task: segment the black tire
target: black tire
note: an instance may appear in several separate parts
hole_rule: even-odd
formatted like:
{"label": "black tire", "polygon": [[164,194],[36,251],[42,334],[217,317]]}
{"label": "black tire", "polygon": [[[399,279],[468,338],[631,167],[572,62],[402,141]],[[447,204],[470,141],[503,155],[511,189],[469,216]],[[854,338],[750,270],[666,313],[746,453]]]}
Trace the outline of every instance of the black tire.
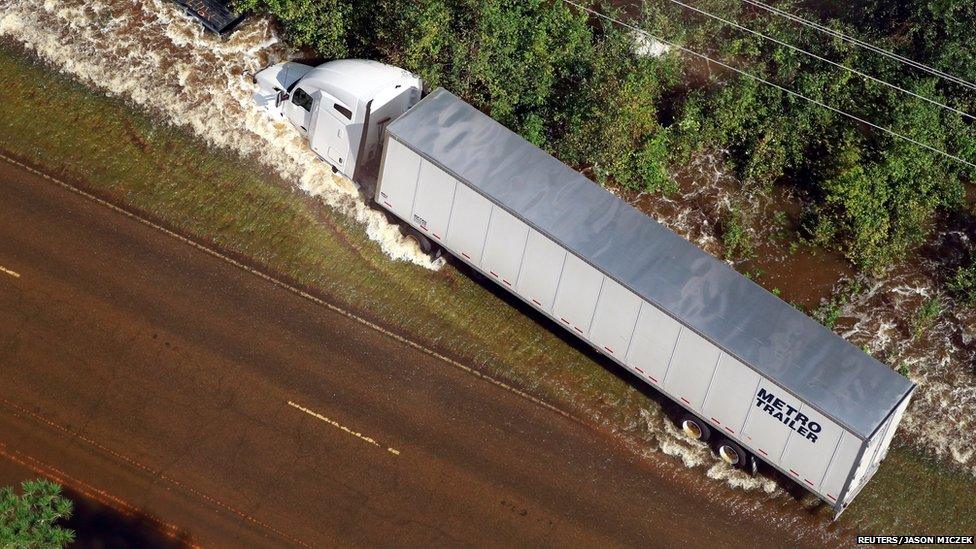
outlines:
{"label": "black tire", "polygon": [[693,414],[687,413],[680,417],[677,423],[678,428],[687,436],[690,438],[703,441],[708,441],[711,436],[711,429],[708,424]]}
{"label": "black tire", "polygon": [[422,252],[436,260],[442,256],[442,248],[437,245],[424,235],[412,227],[407,227],[401,226],[401,233],[409,240],[414,241]]}
{"label": "black tire", "polygon": [[735,468],[748,470],[751,462],[753,462],[752,457],[739,445],[733,441],[724,438],[719,441],[717,447],[717,451],[720,457],[728,464]]}

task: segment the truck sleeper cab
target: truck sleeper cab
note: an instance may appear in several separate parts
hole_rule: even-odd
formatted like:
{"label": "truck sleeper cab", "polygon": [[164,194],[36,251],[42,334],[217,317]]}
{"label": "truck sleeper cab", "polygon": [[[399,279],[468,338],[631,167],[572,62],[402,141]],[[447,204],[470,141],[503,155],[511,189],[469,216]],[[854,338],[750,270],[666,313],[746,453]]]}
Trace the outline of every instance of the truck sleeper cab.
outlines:
{"label": "truck sleeper cab", "polygon": [[280,63],[267,68],[254,75],[253,79],[258,88],[254,95],[255,102],[277,117],[286,120],[307,139],[312,150],[333,167],[334,171],[354,180],[358,180],[365,165],[377,158],[380,151],[380,137],[386,124],[406,111],[419,101],[422,82],[419,77],[401,69],[370,60],[337,60],[313,67],[294,62]]}

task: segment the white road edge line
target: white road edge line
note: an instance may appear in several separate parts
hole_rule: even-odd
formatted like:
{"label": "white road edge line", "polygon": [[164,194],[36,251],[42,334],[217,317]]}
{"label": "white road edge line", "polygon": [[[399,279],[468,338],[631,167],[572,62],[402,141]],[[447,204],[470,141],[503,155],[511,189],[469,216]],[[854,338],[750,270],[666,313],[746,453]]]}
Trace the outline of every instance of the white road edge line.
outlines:
{"label": "white road edge line", "polygon": [[380,326],[349,311],[288,284],[263,272],[243,264],[220,252],[203,245],[83,190],[73,186],[1,153],[0,158],[64,188],[166,234],[178,240],[210,255],[223,260],[239,268],[308,300],[333,311],[413,348],[528,400],[579,424],[586,425],[583,421],[565,411],[490,376]]}
{"label": "white road edge line", "polygon": [[7,269],[2,266],[0,266],[0,272],[2,272],[15,278],[20,278],[21,276],[20,274],[11,270]]}
{"label": "white road edge line", "polygon": [[[328,424],[366,442],[379,448],[383,447],[374,439],[359,432],[353,430],[327,417],[317,413],[292,401],[288,401],[288,405]],[[391,447],[387,447],[386,451],[394,455],[399,456],[401,452]]]}

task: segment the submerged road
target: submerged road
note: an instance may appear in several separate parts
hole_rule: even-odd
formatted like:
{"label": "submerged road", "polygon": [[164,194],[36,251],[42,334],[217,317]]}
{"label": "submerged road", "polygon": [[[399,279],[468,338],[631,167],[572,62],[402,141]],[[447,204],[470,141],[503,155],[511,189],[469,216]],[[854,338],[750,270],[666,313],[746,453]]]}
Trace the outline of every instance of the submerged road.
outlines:
{"label": "submerged road", "polygon": [[145,513],[153,527],[189,535],[192,542],[208,546],[436,545],[661,546],[697,544],[795,546],[793,535],[697,494],[583,425],[389,337],[108,208],[0,160],[0,457],[30,476],[43,471],[125,513]]}

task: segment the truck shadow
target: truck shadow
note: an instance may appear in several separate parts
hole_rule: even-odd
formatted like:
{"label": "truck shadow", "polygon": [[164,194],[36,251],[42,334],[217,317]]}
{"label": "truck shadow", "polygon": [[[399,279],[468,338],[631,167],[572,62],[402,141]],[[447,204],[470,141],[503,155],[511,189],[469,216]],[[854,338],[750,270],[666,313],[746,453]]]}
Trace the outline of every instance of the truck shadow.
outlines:
{"label": "truck shadow", "polygon": [[[676,424],[685,411],[668,397],[650,385],[641,381],[636,376],[595,348],[567,331],[561,326],[550,318],[504,289],[462,261],[450,254],[445,253],[444,258],[449,265],[477,283],[494,296],[530,319],[540,327],[547,330],[568,345],[598,364],[615,377],[628,384],[647,398],[659,403],[666,416]],[[811,496],[805,488],[792,479],[759,460],[757,474],[772,480],[796,502],[809,501]],[[817,503],[807,504],[803,506],[810,514],[820,514],[825,505],[817,499]],[[711,444],[713,452],[718,460],[716,448]]]}
{"label": "truck shadow", "polygon": [[63,492],[74,503],[74,511],[71,518],[62,525],[75,531],[76,539],[72,547],[101,549],[137,547],[144,548],[178,548],[195,546],[188,533],[174,530],[153,517],[142,513],[129,514],[94,500],[79,492],[68,487],[64,487]]}

